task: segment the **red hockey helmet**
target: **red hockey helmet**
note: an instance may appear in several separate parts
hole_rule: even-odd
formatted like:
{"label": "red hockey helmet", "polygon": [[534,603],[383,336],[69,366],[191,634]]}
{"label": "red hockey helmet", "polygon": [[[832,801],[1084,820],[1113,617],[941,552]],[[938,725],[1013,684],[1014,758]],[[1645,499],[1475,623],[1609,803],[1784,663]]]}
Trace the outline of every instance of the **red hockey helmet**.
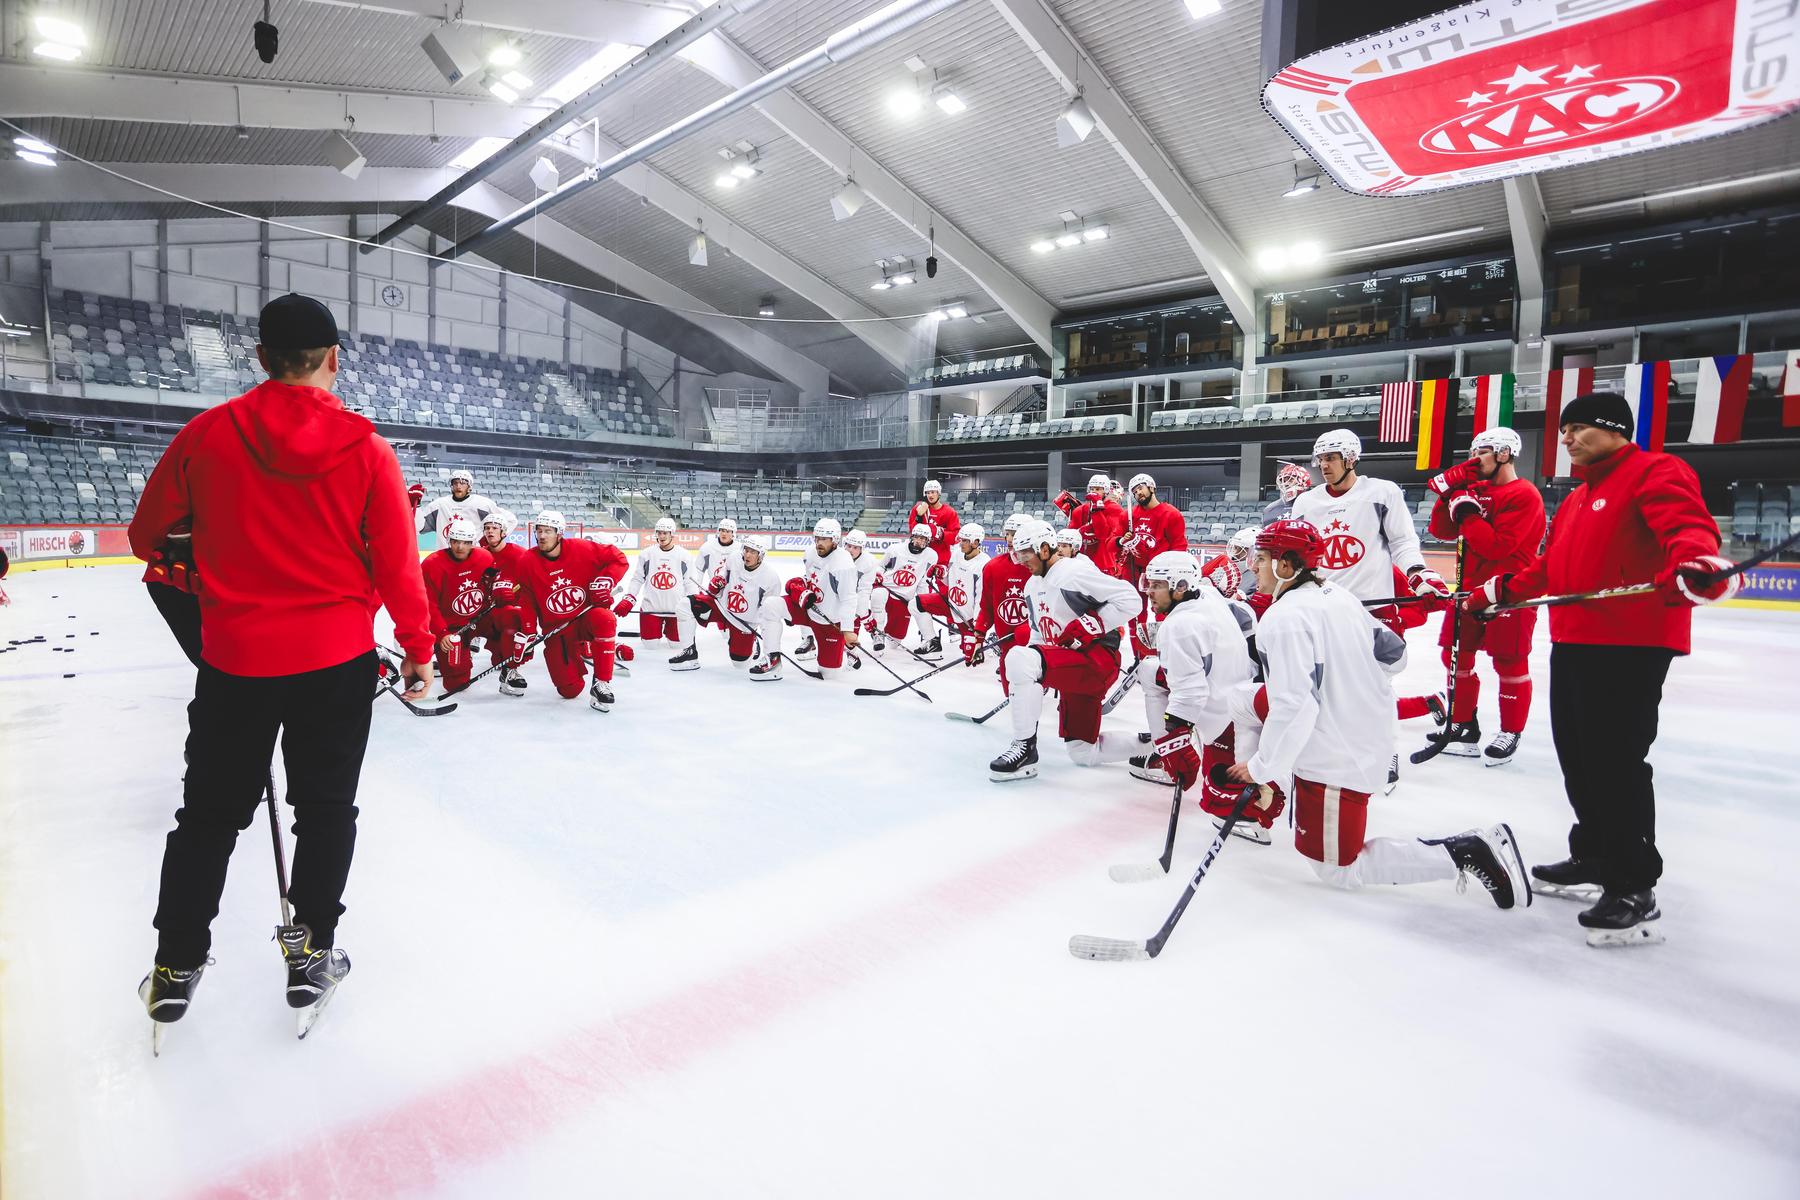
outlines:
{"label": "red hockey helmet", "polygon": [[1303,567],[1310,569],[1316,568],[1323,553],[1323,541],[1318,531],[1309,521],[1293,519],[1283,519],[1272,522],[1257,534],[1255,544],[1257,549],[1264,550],[1275,556],[1290,552],[1298,556]]}

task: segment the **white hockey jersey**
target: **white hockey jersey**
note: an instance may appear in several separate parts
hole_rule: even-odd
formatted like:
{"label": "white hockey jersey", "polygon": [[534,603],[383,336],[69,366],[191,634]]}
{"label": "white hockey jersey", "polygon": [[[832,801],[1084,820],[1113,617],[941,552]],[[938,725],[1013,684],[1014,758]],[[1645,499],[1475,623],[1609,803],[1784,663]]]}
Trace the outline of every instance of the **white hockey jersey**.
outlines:
{"label": "white hockey jersey", "polygon": [[1342,586],[1358,599],[1378,599],[1393,595],[1393,567],[1409,572],[1425,564],[1414,527],[1399,486],[1390,480],[1359,476],[1350,489],[1341,496],[1333,496],[1326,485],[1320,484],[1295,499],[1292,517],[1312,523],[1325,541],[1319,575]]}
{"label": "white hockey jersey", "polygon": [[952,551],[946,567],[946,578],[943,594],[956,622],[972,625],[979,615],[983,572],[991,556],[979,551],[973,558],[966,558],[959,547]]}
{"label": "white hockey jersey", "polygon": [[755,570],[747,568],[741,555],[732,554],[722,568],[727,583],[716,599],[729,623],[740,630],[756,630],[766,628],[772,619],[778,627],[785,614],[785,581],[766,555]]}
{"label": "white hockey jersey", "polygon": [[721,544],[715,535],[709,535],[702,547],[694,556],[695,566],[699,578],[703,585],[725,568],[728,559],[735,559],[740,553],[743,543],[741,538],[737,538],[728,546]]}
{"label": "white hockey jersey", "polygon": [[652,545],[640,551],[630,574],[626,594],[635,598],[641,612],[659,615],[687,614],[688,598],[697,593],[701,588],[691,553],[678,545],[666,550]]}
{"label": "white hockey jersey", "polygon": [[[857,616],[867,616],[872,610],[872,592],[874,580],[880,569],[879,557],[865,548],[859,555],[851,556],[856,570]],[[846,547],[846,554],[850,553]]]}
{"label": "white hockey jersey", "polygon": [[809,547],[804,554],[802,576],[809,587],[820,595],[822,601],[812,612],[812,616],[821,623],[835,624],[846,632],[854,631],[857,619],[857,572],[855,562],[841,545],[835,547],[829,555],[822,559],[817,555],[816,547]]}
{"label": "white hockey jersey", "polygon": [[1116,649],[1120,640],[1120,629],[1139,615],[1143,598],[1132,583],[1105,574],[1086,556],[1056,560],[1042,577],[1034,576],[1026,582],[1024,595],[1031,607],[1032,621],[1029,645],[1056,645],[1066,625],[1084,615],[1094,612],[1107,632],[1098,641]]}
{"label": "white hockey jersey", "polygon": [[478,534],[485,518],[500,507],[485,496],[471,492],[469,496],[459,501],[448,494],[420,507],[416,512],[416,529],[421,532],[438,531],[440,548],[447,545],[443,532],[452,518],[459,515],[467,517],[475,526]]}
{"label": "white hockey jersey", "polygon": [[1255,620],[1246,606],[1225,600],[1213,587],[1201,587],[1193,598],[1176,605],[1156,626],[1155,643],[1169,691],[1165,712],[1191,724],[1201,739],[1210,742],[1219,736],[1231,721],[1230,702],[1233,691],[1255,678],[1246,637]]}
{"label": "white hockey jersey", "polygon": [[1291,797],[1293,776],[1366,793],[1378,792],[1385,784],[1396,731],[1396,712],[1389,676],[1405,668],[1405,641],[1371,618],[1351,592],[1335,583],[1298,586],[1285,591],[1257,623],[1257,651],[1263,667],[1269,708],[1255,752],[1248,761],[1255,779],[1276,783]]}
{"label": "white hockey jersey", "polygon": [[919,552],[913,552],[909,542],[898,542],[887,551],[880,568],[880,584],[892,597],[905,601],[911,601],[925,583],[928,572],[938,564],[937,554],[929,547]]}

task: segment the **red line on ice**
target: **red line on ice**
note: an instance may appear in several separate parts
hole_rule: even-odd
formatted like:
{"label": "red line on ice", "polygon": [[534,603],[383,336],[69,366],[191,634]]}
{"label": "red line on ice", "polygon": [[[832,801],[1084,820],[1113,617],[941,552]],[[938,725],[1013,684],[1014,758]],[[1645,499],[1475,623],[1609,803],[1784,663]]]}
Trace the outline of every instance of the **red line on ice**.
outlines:
{"label": "red line on ice", "polygon": [[[386,1112],[355,1117],[301,1145],[280,1151],[197,1193],[206,1200],[287,1197],[385,1198],[425,1191],[445,1178],[549,1133],[582,1109],[658,1074],[684,1069],[808,1002],[858,981],[932,940],[964,935],[970,918],[998,911],[1075,870],[1098,870],[1097,847],[1145,829],[1142,811],[1127,805],[1006,852],[870,913],[859,914],[799,945],[754,953],[753,960],[680,992],[572,1033],[544,1050],[468,1075]],[[1051,934],[1041,952],[1060,955],[1058,940]]]}

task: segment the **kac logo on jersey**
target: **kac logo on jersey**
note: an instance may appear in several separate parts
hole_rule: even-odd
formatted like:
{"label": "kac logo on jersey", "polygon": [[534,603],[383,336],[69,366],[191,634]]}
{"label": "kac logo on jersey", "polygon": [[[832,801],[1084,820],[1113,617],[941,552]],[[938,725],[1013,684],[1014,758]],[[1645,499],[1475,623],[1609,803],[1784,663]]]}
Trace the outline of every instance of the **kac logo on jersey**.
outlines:
{"label": "kac logo on jersey", "polygon": [[659,590],[672,590],[676,587],[677,581],[674,573],[669,567],[658,567],[650,579],[651,586]]}
{"label": "kac logo on jersey", "polygon": [[1030,618],[1029,608],[1023,596],[1015,594],[1004,597],[997,607],[997,619],[1001,624],[1013,627],[1028,625]]}
{"label": "kac logo on jersey", "polygon": [[962,584],[958,583],[951,586],[949,596],[951,603],[959,607],[966,606],[968,602],[968,596],[966,590]]}
{"label": "kac logo on jersey", "polygon": [[736,615],[741,615],[747,611],[749,606],[747,596],[740,590],[734,590],[727,594],[726,606],[729,612]]}
{"label": "kac logo on jersey", "polygon": [[467,618],[472,616],[482,608],[485,598],[479,586],[473,581],[465,581],[451,601],[452,612],[459,617]]}
{"label": "kac logo on jersey", "polygon": [[1353,566],[1362,560],[1366,551],[1364,543],[1350,532],[1349,528],[1342,520],[1334,520],[1325,528],[1323,540],[1323,551],[1320,561],[1321,567],[1328,570],[1340,570]]}
{"label": "kac logo on jersey", "polygon": [[1049,616],[1042,616],[1038,623],[1040,635],[1045,642],[1052,643],[1056,641],[1058,634],[1057,622]]}
{"label": "kac logo on jersey", "polygon": [[546,599],[545,607],[553,617],[569,617],[580,611],[585,606],[587,599],[587,591],[579,585],[567,580],[558,580]]}
{"label": "kac logo on jersey", "polygon": [[1595,512],[1602,511],[1608,502],[1605,497],[1595,498],[1591,506],[1591,510]]}
{"label": "kac logo on jersey", "polygon": [[915,586],[917,579],[916,572],[910,567],[902,566],[895,571],[894,581],[897,586],[904,588],[909,588]]}

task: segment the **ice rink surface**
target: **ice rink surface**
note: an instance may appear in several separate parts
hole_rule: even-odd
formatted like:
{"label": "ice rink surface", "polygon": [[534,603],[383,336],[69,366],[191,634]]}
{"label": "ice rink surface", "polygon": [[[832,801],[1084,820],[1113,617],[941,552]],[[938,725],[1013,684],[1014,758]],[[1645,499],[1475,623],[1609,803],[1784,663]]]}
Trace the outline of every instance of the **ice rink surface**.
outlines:
{"label": "ice rink surface", "polygon": [[[702,671],[674,675],[646,651],[607,716],[556,698],[538,662],[523,700],[480,687],[453,716],[423,720],[382,698],[362,781],[360,839],[339,937],[355,969],[313,1036],[299,1044],[285,1003],[266,819],[240,839],[197,1004],[154,1059],[136,986],[154,956],[153,909],[162,842],[178,802],[190,671],[127,566],[16,575],[0,641],[47,638],[0,654],[0,1167],[7,1200],[137,1197],[1088,1197],[1800,1197],[1800,616],[1710,609],[1696,617],[1696,653],[1673,667],[1657,749],[1664,946],[1590,950],[1563,900],[1508,914],[1447,884],[1338,893],[1317,882],[1281,827],[1273,847],[1229,844],[1160,959],[1137,963],[1078,962],[1065,949],[1071,933],[1148,937],[1167,914],[1213,831],[1190,807],[1171,879],[1124,887],[1106,868],[1159,853],[1170,793],[1111,768],[1069,765],[1046,712],[1042,777],[1026,784],[991,784],[984,765],[1009,739],[1003,716],[980,729],[944,720],[945,710],[983,711],[1000,697],[990,670],[954,669],[924,685],[932,697],[854,698],[852,687],[894,682],[873,663],[828,685],[798,675],[760,685],[730,668],[715,631],[701,631]],[[1372,801],[1370,834],[1435,836],[1508,820],[1532,863],[1562,858],[1568,819],[1546,721],[1546,638],[1540,625],[1533,720],[1515,765],[1495,771],[1449,756],[1405,772],[1397,793]],[[1422,692],[1441,682],[1433,624],[1413,634],[1408,678]],[[1108,720],[1109,731],[1145,727],[1135,693]],[[1495,731],[1493,673],[1484,659],[1483,727]],[[1422,745],[1427,722],[1411,722],[1400,749]]]}

